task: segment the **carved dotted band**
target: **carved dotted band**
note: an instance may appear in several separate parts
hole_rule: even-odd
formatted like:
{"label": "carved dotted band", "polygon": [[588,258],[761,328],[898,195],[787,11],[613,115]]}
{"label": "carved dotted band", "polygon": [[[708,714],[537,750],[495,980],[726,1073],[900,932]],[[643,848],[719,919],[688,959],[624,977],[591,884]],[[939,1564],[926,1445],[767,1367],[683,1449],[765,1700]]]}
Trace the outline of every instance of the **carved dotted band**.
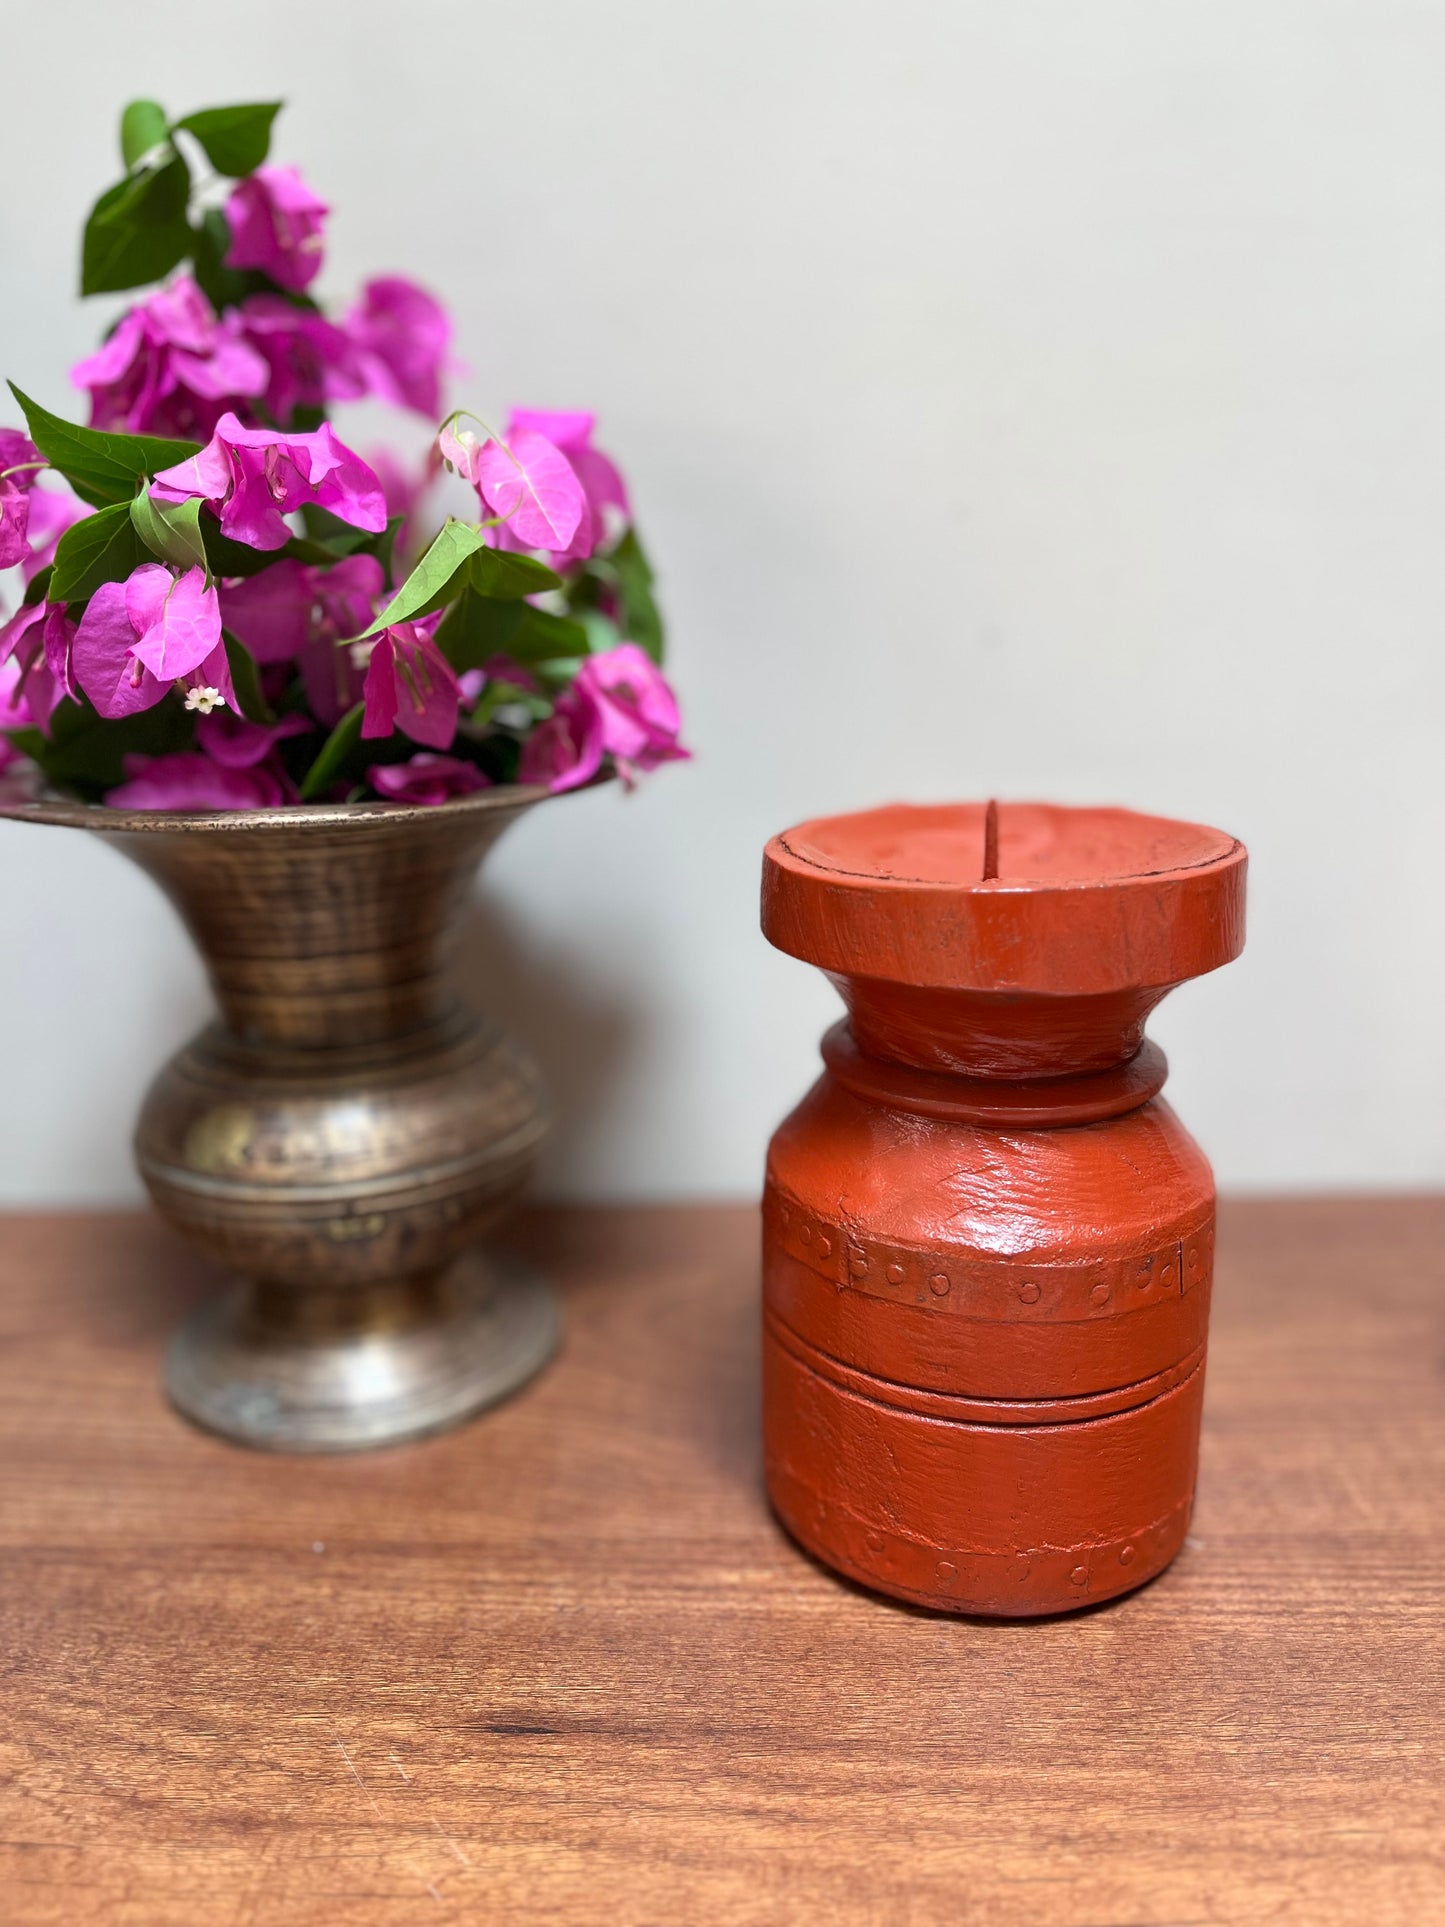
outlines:
{"label": "carved dotted band", "polygon": [[768,1245],[810,1268],[839,1289],[977,1318],[1053,1322],[1112,1317],[1167,1299],[1177,1300],[1209,1280],[1212,1270],[1214,1231],[1212,1218],[1148,1253],[1099,1263],[1057,1267],[982,1261],[973,1256],[892,1244],[810,1213],[795,1200],[770,1185],[763,1206]]}

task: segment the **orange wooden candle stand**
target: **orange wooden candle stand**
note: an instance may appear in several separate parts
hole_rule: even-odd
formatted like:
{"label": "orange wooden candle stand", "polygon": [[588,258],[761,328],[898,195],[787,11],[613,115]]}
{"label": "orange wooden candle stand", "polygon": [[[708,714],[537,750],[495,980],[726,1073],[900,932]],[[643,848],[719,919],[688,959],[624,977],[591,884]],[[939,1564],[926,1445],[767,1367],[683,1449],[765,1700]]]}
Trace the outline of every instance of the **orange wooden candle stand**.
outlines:
{"label": "orange wooden candle stand", "polygon": [[765,1196],[764,1426],[769,1494],[784,1524],[816,1557],[866,1585],[937,1610],[1013,1616],[1053,1614],[1141,1585],[1175,1557],[1187,1529],[1195,1483],[1212,1265],[1214,1193],[1209,1165],[1162,1097],[1166,1060],[1142,1035],[1147,1015],[1171,987],[1230,961],[1242,947],[1246,851],[1215,830],[1109,809],[971,804],[889,808],[807,823],[772,840],[764,856],[763,929],[774,946],[827,972],[849,1012],[823,1039],[824,1073],[771,1141]]}

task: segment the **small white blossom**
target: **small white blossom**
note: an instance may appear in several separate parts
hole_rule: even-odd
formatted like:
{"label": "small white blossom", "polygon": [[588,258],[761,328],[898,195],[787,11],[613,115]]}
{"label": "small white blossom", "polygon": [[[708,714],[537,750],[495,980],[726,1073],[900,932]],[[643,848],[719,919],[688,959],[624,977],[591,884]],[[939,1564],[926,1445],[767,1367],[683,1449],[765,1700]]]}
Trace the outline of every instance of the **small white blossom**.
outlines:
{"label": "small white blossom", "polygon": [[185,700],[185,708],[189,711],[197,711],[207,716],[215,707],[226,707],[225,699],[221,692],[213,686],[191,687],[187,692]]}

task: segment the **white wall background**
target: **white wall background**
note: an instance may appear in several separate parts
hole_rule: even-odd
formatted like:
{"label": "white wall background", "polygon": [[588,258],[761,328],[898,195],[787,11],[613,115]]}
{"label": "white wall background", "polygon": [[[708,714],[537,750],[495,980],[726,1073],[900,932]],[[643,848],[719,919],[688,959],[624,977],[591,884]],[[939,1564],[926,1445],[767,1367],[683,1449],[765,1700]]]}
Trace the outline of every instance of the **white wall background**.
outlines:
{"label": "white wall background", "polygon": [[[568,1112],[547,1175],[554,1196],[747,1194],[771,1127],[809,1080],[832,992],[756,935],[758,857],[766,835],[804,816],[890,799],[987,794],[1117,801],[1219,823],[1252,847],[1251,944],[1242,962],[1175,995],[1153,1026],[1175,1063],[1171,1092],[1230,1187],[1425,1185],[1444,1181],[1445,951],[1445,7],[1398,0],[890,0],[626,0],[185,4],[51,0],[4,8],[5,108],[0,120],[0,329],[4,369],[53,406],[114,305],[72,297],[81,216],[116,171],[114,120],[129,94],[152,93],[175,110],[284,93],[276,149],[336,205],[324,289],[338,296],[381,269],[413,274],[452,301],[475,405],[593,405],[633,484],[664,587],[695,760],[629,798],[606,793],[548,807],[514,830],[489,869],[491,997],[542,1051]],[[149,1073],[205,1013],[204,984],[168,909],[118,857],[74,833],[0,824],[1,1198],[22,1204],[130,1197],[129,1121]]]}

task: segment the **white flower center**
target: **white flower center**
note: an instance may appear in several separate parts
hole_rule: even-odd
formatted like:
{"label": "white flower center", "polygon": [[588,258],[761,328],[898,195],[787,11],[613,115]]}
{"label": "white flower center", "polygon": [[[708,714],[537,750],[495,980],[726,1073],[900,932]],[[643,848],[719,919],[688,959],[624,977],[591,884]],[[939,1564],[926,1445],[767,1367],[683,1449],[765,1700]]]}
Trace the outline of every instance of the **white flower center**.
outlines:
{"label": "white flower center", "polygon": [[226,707],[225,698],[218,689],[209,686],[189,688],[185,700],[186,711],[197,711],[207,716],[215,707]]}

